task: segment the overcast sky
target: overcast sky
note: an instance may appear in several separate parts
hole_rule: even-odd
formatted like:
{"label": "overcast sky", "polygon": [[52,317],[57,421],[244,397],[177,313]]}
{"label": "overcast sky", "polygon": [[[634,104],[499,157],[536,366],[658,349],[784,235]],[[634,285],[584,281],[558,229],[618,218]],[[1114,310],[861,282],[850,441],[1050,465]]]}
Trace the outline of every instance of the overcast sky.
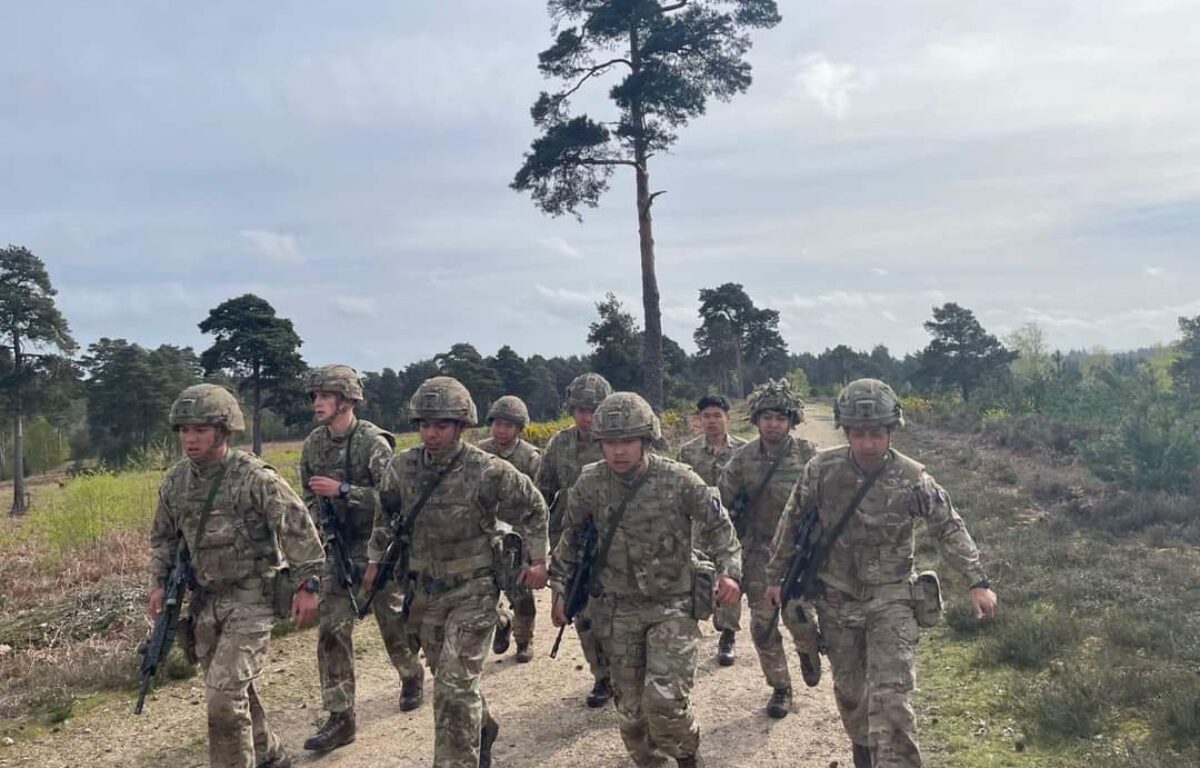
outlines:
{"label": "overcast sky", "polygon": [[[533,136],[527,110],[543,84],[535,55],[552,40],[544,3],[531,0],[252,3],[248,2],[5,2],[0,12],[0,243],[25,245],[46,262],[75,335],[84,346],[103,336],[206,347],[195,325],[220,301],[249,291],[261,295],[295,323],[310,363],[344,360],[367,370],[403,365],[468,340],[487,355],[506,342],[523,355],[582,353],[595,302],[611,289],[641,316],[633,178],[618,174],[603,204],[580,222],[546,217],[508,186]],[[1169,0],[1015,0],[1003,3],[782,0],[783,24],[754,34],[754,85],[683,130],[674,153],[654,159],[655,228],[665,332],[691,350],[699,288],[739,281],[758,304],[781,310],[783,335],[794,352],[885,343],[896,353],[919,349],[929,340],[921,326],[935,304],[957,300],[997,334],[1037,320],[1054,346],[1128,348],[1174,339],[1177,316],[1200,313],[1200,3]]]}

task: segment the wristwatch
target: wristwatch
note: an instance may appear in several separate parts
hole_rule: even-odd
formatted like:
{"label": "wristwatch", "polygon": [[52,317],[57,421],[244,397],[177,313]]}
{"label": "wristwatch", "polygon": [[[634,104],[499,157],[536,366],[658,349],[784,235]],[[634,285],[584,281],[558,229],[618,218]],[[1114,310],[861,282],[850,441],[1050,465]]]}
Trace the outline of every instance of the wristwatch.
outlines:
{"label": "wristwatch", "polygon": [[338,492],[339,498],[346,498],[349,494],[351,490],[351,486],[347,481],[342,481],[338,487]]}
{"label": "wristwatch", "polygon": [[969,586],[969,591],[977,588],[990,589],[990,581],[986,577]]}
{"label": "wristwatch", "polygon": [[316,576],[310,576],[301,583],[298,588],[297,591],[303,590],[313,594],[318,594],[320,587],[320,578]]}

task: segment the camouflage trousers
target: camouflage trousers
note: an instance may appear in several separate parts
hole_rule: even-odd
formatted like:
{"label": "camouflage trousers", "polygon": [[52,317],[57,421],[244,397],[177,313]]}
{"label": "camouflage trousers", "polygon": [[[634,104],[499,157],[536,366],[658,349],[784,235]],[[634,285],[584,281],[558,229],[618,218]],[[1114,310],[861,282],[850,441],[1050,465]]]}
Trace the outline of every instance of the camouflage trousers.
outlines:
{"label": "camouflage trousers", "polygon": [[581,647],[594,681],[609,680],[611,677],[610,663],[601,643],[595,634],[591,612],[592,601],[588,602],[574,624]]}
{"label": "camouflage trousers", "polygon": [[435,723],[434,768],[478,768],[482,726],[492,719],[480,689],[480,681],[498,618],[497,608],[499,592],[491,575],[472,579],[453,589],[434,594],[417,587],[413,611],[420,621],[419,629],[421,645],[434,676],[434,719]]}
{"label": "camouflage trousers", "polygon": [[862,602],[831,588],[816,604],[833,676],[835,697],[845,729],[853,743],[870,746],[874,759],[874,768],[919,768],[923,763],[917,742],[915,716],[908,699],[915,682],[915,656],[918,634],[913,601],[899,597],[875,597]]}
{"label": "camouflage trousers", "polygon": [[281,754],[282,746],[270,728],[255,685],[265,666],[274,612],[263,597],[261,587],[256,583],[252,588],[207,594],[202,602],[192,604],[195,636],[195,650],[203,669],[207,712],[210,765],[214,768],[252,768]]}
{"label": "camouflage trousers", "polygon": [[[758,640],[765,635],[774,610],[766,598],[768,583],[766,569],[771,555],[769,542],[752,539],[743,543],[743,576],[741,587],[747,598],[751,616],[751,633],[763,673],[768,685],[774,688],[790,687],[791,680],[781,632],[777,629],[763,643]],[[818,641],[815,626],[811,624],[801,624],[794,609],[784,613],[782,619],[792,637],[797,653],[816,655],[818,651]],[[718,630],[741,631],[741,599],[734,604],[717,606],[713,618],[714,627]],[[815,616],[809,605],[806,609],[806,617]]]}
{"label": "camouflage trousers", "polygon": [[501,601],[499,608],[499,626],[511,625],[514,640],[520,645],[529,644],[532,640],[536,614],[536,603],[533,593],[526,591],[523,596],[514,603],[507,598]]}
{"label": "camouflage trousers", "polygon": [[[357,619],[348,593],[334,574],[332,562],[326,559],[325,571],[322,578],[317,653],[321,684],[322,707],[332,713],[353,709],[355,701],[355,680],[353,634]],[[424,674],[417,652],[415,635],[410,637],[402,615],[403,595],[396,581],[390,578],[374,599],[372,610],[390,660],[403,680]],[[355,564],[365,571],[365,559]]]}
{"label": "camouflage trousers", "polygon": [[594,632],[605,656],[609,659],[615,704],[620,718],[620,732],[628,753],[639,768],[657,768],[665,764],[667,759],[695,755],[699,748],[700,731],[695,721],[690,698],[694,682],[700,638],[698,623],[692,616],[691,596],[663,600],[605,595],[590,602]]}

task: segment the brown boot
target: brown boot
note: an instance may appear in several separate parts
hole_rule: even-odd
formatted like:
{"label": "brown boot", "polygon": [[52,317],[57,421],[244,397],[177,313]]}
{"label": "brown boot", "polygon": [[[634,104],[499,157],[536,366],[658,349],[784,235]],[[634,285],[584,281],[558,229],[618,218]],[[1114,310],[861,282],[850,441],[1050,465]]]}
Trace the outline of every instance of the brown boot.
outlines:
{"label": "brown boot", "polygon": [[356,737],[356,726],[354,710],[347,710],[343,712],[332,713],[315,734],[307,739],[303,746],[305,750],[324,752],[329,751],[354,742]]}
{"label": "brown boot", "polygon": [[488,721],[484,723],[481,732],[481,739],[479,768],[491,768],[492,761],[491,756],[492,747],[498,735],[499,727],[497,722],[489,717]]}
{"label": "brown boot", "polygon": [[399,703],[400,710],[405,712],[414,710],[422,705],[423,701],[423,672],[413,676],[402,681],[402,688]]}
{"label": "brown boot", "polygon": [[677,757],[676,761],[678,768],[704,768],[704,762],[698,753],[694,755]]}
{"label": "brown boot", "polygon": [[492,646],[493,653],[497,655],[501,655],[505,653],[510,646],[512,631],[512,621],[501,618],[498,622],[493,639]]}
{"label": "brown boot", "polygon": [[590,708],[600,708],[606,705],[612,696],[612,692],[610,682],[606,677],[595,682],[592,690],[588,695],[586,699],[586,705]]}
{"label": "brown boot", "polygon": [[735,663],[736,657],[735,649],[736,637],[736,633],[732,630],[721,630],[718,647],[717,660],[719,665],[726,667],[731,666]]}
{"label": "brown boot", "polygon": [[515,657],[516,661],[520,663],[527,663],[532,660],[533,653],[528,642],[518,642]]}
{"label": "brown boot", "polygon": [[808,687],[814,687],[818,685],[821,679],[822,669],[819,655],[812,655],[800,652],[799,657],[801,668],[802,678]]}
{"label": "brown boot", "polygon": [[790,686],[775,688],[767,706],[767,712],[769,716],[774,719],[780,719],[785,717],[789,714],[792,703],[792,690]]}
{"label": "brown boot", "polygon": [[869,746],[852,743],[854,768],[872,768],[872,758]]}

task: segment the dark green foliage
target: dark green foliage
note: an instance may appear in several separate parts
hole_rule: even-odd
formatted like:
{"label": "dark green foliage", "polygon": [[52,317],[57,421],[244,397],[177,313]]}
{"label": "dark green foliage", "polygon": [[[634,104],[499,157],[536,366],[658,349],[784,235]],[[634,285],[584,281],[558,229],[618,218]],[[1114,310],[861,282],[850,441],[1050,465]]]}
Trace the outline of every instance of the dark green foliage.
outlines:
{"label": "dark green foliage", "polygon": [[1049,679],[1040,681],[1022,694],[1016,704],[1034,736],[1044,741],[1057,741],[1067,739],[1091,739],[1103,731],[1109,713],[1102,675],[1091,670],[1069,669]]}
{"label": "dark green foliage", "polygon": [[[438,366],[440,375],[451,376],[459,380],[471,393],[476,405],[481,423],[491,403],[506,393],[499,375],[488,362],[484,360],[474,346],[468,343],[455,343],[447,353],[438,354],[434,359]],[[421,382],[417,381],[413,387],[413,392]]]}
{"label": "dark green foliage", "polygon": [[600,318],[590,324],[587,340],[593,351],[590,357],[591,369],[605,377],[616,391],[632,391],[638,389],[640,378],[639,361],[641,357],[641,340],[636,322],[613,293],[609,292],[602,301],[595,304]]}
{"label": "dark green foliage", "polygon": [[391,368],[385,368],[380,372],[367,372],[363,374],[364,402],[358,407],[358,415],[390,431],[403,431],[407,426],[407,402],[404,377]]}
{"label": "dark green foliage", "polygon": [[753,387],[769,377],[780,377],[786,373],[788,366],[788,348],[778,330],[779,311],[756,307],[740,283],[726,283],[713,289],[701,289],[699,293],[701,324],[693,336],[698,348],[697,364],[718,390],[741,398]]}
{"label": "dark green foliage", "polygon": [[933,319],[923,325],[934,338],[921,354],[920,378],[937,387],[957,389],[964,401],[969,401],[972,393],[982,384],[992,379],[1008,376],[1008,365],[1018,354],[1005,348],[996,337],[986,332],[970,310],[951,302],[933,309]]}
{"label": "dark green foliage", "polygon": [[1193,405],[1200,404],[1200,315],[1192,318],[1180,317],[1178,321],[1182,337],[1176,344],[1178,356],[1170,365],[1170,372],[1176,392],[1187,402]]}
{"label": "dark green foliage", "polygon": [[1078,624],[1068,617],[1052,610],[1037,612],[1025,608],[1002,612],[981,651],[981,660],[994,664],[1001,664],[1023,669],[1042,669],[1053,659],[1060,658],[1070,652],[1079,639],[1080,633]]}
{"label": "dark green foliage", "polygon": [[1200,742],[1200,676],[1194,672],[1190,675],[1178,677],[1165,692],[1159,705],[1156,720],[1177,744],[1195,750]]}

